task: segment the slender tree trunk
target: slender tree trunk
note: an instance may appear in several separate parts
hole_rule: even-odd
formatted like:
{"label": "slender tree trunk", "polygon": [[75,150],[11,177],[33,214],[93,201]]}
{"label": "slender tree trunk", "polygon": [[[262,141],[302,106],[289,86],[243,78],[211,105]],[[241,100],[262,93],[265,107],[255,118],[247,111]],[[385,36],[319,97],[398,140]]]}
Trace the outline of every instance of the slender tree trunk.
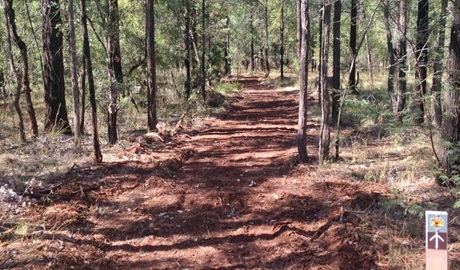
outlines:
{"label": "slender tree trunk", "polygon": [[255,70],[255,54],[254,35],[254,30],[255,32],[254,25],[254,14],[253,16],[254,10],[252,4],[250,8],[250,13],[249,18],[250,16],[250,31],[251,39],[250,43],[251,57],[251,71],[254,72]]}
{"label": "slender tree trunk", "polygon": [[191,4],[190,0],[185,0],[185,9],[184,13],[185,21],[184,35],[185,55],[184,63],[185,69],[185,83],[184,81],[185,95],[186,99],[189,99],[191,95],[192,90],[191,77],[191,25]]}
{"label": "slender tree trunk", "polygon": [[206,82],[207,78],[206,69],[206,4],[205,0],[202,0],[202,45],[201,66],[201,78],[202,76],[201,85],[201,95],[204,102],[206,99]]}
{"label": "slender tree trunk", "polygon": [[335,0],[334,4],[333,27],[333,67],[332,82],[331,87],[333,92],[332,97],[332,120],[334,123],[337,121],[339,105],[340,89],[340,83],[341,77],[340,79],[341,65],[341,40],[340,36],[341,24],[341,9],[342,7],[341,0]]}
{"label": "slender tree trunk", "polygon": [[284,80],[284,27],[284,0],[280,0],[281,11],[280,18],[280,79],[283,80]]}
{"label": "slender tree trunk", "polygon": [[392,105],[392,108],[394,108],[396,103],[396,99],[394,91],[394,79],[396,70],[396,66],[395,53],[393,45],[392,30],[390,24],[390,0],[385,0],[384,7],[384,17],[386,37],[388,54],[389,58],[389,63],[387,83],[387,91],[390,97]]}
{"label": "slender tree trunk", "polygon": [[[301,0],[300,3],[301,31],[301,46],[300,70],[301,68],[300,77],[300,92],[299,107],[298,124],[297,145],[299,158],[300,162],[304,163],[308,163],[307,144],[307,106],[308,98],[307,100],[308,78],[308,64],[309,60],[308,58],[310,30],[309,9],[309,0]],[[299,15],[299,11],[297,14]]]}
{"label": "slender tree trunk", "polygon": [[9,35],[13,40],[19,49],[21,53],[22,65],[22,72],[21,76],[22,80],[22,88],[25,92],[27,105],[27,111],[29,116],[32,133],[34,138],[38,137],[38,126],[35,111],[32,100],[29,76],[29,69],[28,50],[27,46],[23,40],[18,36],[17,29],[15,19],[15,12],[13,8],[13,0],[5,0],[4,5]]}
{"label": "slender tree trunk", "polygon": [[4,8],[7,30],[7,40],[8,58],[10,69],[10,78],[16,78],[16,90],[14,96],[13,105],[15,109],[18,116],[18,126],[19,130],[20,138],[22,142],[26,142],[26,137],[24,125],[23,115],[20,104],[20,99],[22,87],[22,74],[17,71],[15,63],[13,57],[12,45],[11,43],[12,37],[10,33],[12,28],[10,24],[9,16],[12,9],[12,4],[10,7],[9,3],[5,0],[4,3]]}
{"label": "slender tree trunk", "polygon": [[424,122],[425,108],[425,103],[424,99],[426,94],[427,80],[428,50],[429,26],[429,7],[428,0],[419,0],[418,3],[417,29],[416,44],[416,49],[415,53],[416,59],[416,65],[417,69],[415,74],[417,86],[415,86],[412,104],[412,110],[414,122],[416,124],[420,124]]}
{"label": "slender tree trunk", "polygon": [[45,109],[45,130],[49,131],[54,130],[59,130],[66,134],[71,135],[72,133],[68,118],[65,95],[64,67],[62,50],[63,46],[63,36],[61,24],[62,24],[59,0],[41,0],[43,15],[43,47],[44,69]]}
{"label": "slender tree trunk", "polygon": [[[28,1],[24,1],[24,3],[28,20],[29,24],[31,29],[30,29],[32,34],[37,51],[40,51],[40,47],[37,35],[33,25],[32,18],[30,14],[30,11]],[[44,67],[42,54],[43,53],[39,52],[39,57],[41,74],[42,80],[44,77]]]}
{"label": "slender tree trunk", "polygon": [[433,113],[434,117],[434,122],[436,127],[440,128],[442,121],[441,95],[442,84],[442,80],[444,68],[443,62],[444,58],[445,34],[446,21],[448,0],[441,0],[441,10],[439,22],[438,27],[439,27],[438,42],[436,50],[434,55],[433,78],[432,86],[431,91],[433,95],[432,108]]}
{"label": "slender tree trunk", "polygon": [[[450,59],[448,68],[449,72],[449,81],[451,85],[444,91],[443,102],[442,106],[443,116],[441,128],[442,141],[439,145],[440,151],[439,155],[442,168],[445,169],[446,174],[450,177],[454,174],[458,175],[458,168],[460,165],[460,157],[458,153],[458,144],[460,140],[460,117],[459,113],[460,109],[460,0],[455,0],[451,11],[453,19],[453,23],[451,28],[450,45],[449,49]],[[444,142],[449,142],[450,147]]]}
{"label": "slender tree trunk", "polygon": [[300,59],[301,55],[301,51],[302,33],[302,22],[301,5],[301,1],[303,0],[296,0],[296,15],[297,13],[296,21],[297,25],[296,38],[296,47],[297,55]]}
{"label": "slender tree trunk", "polygon": [[321,81],[320,86],[322,100],[321,101],[321,112],[322,112],[319,143],[319,160],[322,162],[326,160],[329,156],[330,144],[330,100],[327,81],[328,69],[329,45],[330,23],[331,9],[331,5],[329,0],[323,0],[323,14],[322,19],[323,23],[322,52],[322,60],[320,76]]}
{"label": "slender tree trunk", "polygon": [[68,17],[69,39],[68,45],[69,50],[70,60],[70,65],[71,81],[73,102],[74,118],[74,128],[75,132],[76,144],[79,145],[79,141],[82,134],[81,135],[80,102],[80,92],[78,81],[78,61],[76,49],[75,33],[74,16],[74,0],[68,0]]}
{"label": "slender tree trunk", "polygon": [[[357,51],[356,47],[357,35],[357,25],[358,9],[358,5],[357,0],[351,0],[351,10],[350,33],[350,43],[349,41],[350,49],[350,53],[351,59],[356,59]],[[349,89],[350,87],[352,93],[357,93],[356,68],[356,61],[352,60],[351,63],[351,71],[349,74]]]}
{"label": "slender tree trunk", "polygon": [[[341,41],[340,37],[341,21],[341,11],[342,7],[341,0],[336,0],[334,3],[333,28],[333,66],[332,85],[331,83],[332,91],[332,123],[337,123],[340,106],[340,88],[341,56]],[[336,161],[339,157],[339,151],[340,143],[338,139],[335,142],[335,147]]]}
{"label": "slender tree trunk", "polygon": [[231,74],[230,55],[230,19],[228,15],[227,14],[226,23],[226,29],[225,46],[225,53],[224,57],[225,65],[225,75],[227,75],[227,76]]}
{"label": "slender tree trunk", "polygon": [[406,21],[407,15],[407,0],[400,0],[400,4],[399,25],[400,31],[401,31],[399,39],[399,57],[398,62],[399,60],[398,89],[395,112],[400,120],[402,116],[400,114],[404,109],[406,105],[406,93],[407,83],[406,79],[407,59],[407,41],[406,43],[407,25]]}
{"label": "slender tree trunk", "polygon": [[156,73],[155,50],[155,27],[154,4],[154,0],[146,0],[146,33],[147,41],[146,39],[147,59],[147,74],[148,108],[148,129],[152,131],[155,130],[158,122],[157,118],[157,114],[156,105],[157,107],[156,96],[157,89],[156,80]]}
{"label": "slender tree trunk", "polygon": [[268,0],[266,0],[265,3],[265,17],[264,15],[265,23],[265,64],[266,72],[265,77],[268,77],[270,73],[270,69],[269,50],[269,25],[268,18],[269,20],[268,4]]}
{"label": "slender tree trunk", "polygon": [[114,145],[118,141],[117,127],[118,103],[119,95],[120,91],[123,97],[124,93],[122,92],[123,78],[121,52],[120,48],[119,19],[118,0],[108,0],[109,14],[108,48],[109,60],[109,73],[110,83],[109,104],[107,113],[108,135],[108,141],[110,145]]}
{"label": "slender tree trunk", "polygon": [[86,113],[85,115],[86,103],[86,64],[83,58],[81,69],[80,79],[81,83],[80,90],[81,101],[80,118],[81,122],[79,128],[82,135],[84,134],[85,126],[85,119]]}
{"label": "slender tree trunk", "polygon": [[86,73],[88,77],[89,95],[91,107],[92,119],[92,132],[94,155],[94,162],[98,163],[102,162],[103,158],[101,151],[99,137],[98,129],[97,112],[97,107],[95,93],[95,87],[93,74],[90,45],[89,42],[87,22],[86,7],[86,0],[80,0],[81,18],[81,23],[83,30],[83,57],[86,69]]}

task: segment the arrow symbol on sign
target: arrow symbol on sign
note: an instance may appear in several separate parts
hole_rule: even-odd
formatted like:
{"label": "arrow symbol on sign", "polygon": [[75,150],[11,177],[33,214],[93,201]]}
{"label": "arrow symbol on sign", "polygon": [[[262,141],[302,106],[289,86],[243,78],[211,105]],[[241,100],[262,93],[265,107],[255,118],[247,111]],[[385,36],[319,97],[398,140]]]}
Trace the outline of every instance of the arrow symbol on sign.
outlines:
{"label": "arrow symbol on sign", "polygon": [[430,242],[434,240],[435,240],[435,249],[438,249],[438,240],[442,240],[440,241],[444,242],[444,240],[440,235],[439,237],[438,230],[436,230],[435,235],[429,239]]}

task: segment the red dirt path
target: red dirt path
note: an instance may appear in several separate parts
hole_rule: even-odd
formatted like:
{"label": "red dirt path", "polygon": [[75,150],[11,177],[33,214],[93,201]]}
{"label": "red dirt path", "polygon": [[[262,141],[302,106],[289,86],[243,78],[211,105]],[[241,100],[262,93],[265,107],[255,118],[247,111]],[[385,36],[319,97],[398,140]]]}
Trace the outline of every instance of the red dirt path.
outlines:
{"label": "red dirt path", "polygon": [[[342,180],[317,176],[315,165],[297,167],[295,145],[297,110],[297,89],[274,89],[257,78],[246,78],[241,80],[245,90],[229,97],[232,105],[225,113],[206,121],[206,128],[198,132],[180,135],[169,143],[158,143],[147,137],[121,155],[128,161],[107,163],[97,167],[77,167],[67,174],[42,203],[33,207],[23,215],[36,224],[37,235],[19,244],[4,246],[11,261],[10,269],[260,269],[386,269],[376,265],[377,253],[371,246],[377,242],[362,234],[363,224],[359,212],[378,200],[380,195],[349,179]],[[316,152],[316,124],[311,122],[310,152]]]}

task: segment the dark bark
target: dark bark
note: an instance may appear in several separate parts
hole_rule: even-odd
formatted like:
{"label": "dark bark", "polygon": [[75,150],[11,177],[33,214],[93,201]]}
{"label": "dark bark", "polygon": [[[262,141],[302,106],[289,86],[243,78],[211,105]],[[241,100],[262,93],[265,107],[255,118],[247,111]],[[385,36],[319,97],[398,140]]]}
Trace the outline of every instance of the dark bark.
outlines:
{"label": "dark bark", "polygon": [[[351,59],[356,59],[357,51],[356,44],[357,46],[356,40],[357,42],[357,29],[358,5],[357,0],[351,0],[351,12],[350,17],[351,15],[350,28],[350,40],[349,44],[350,48],[350,55]],[[356,69],[356,61],[352,60],[351,63],[351,70],[349,74],[349,89],[350,87],[352,93],[357,93]]]}
{"label": "dark bark", "polygon": [[250,31],[251,39],[250,43],[251,59],[251,71],[254,72],[255,70],[255,53],[254,36],[254,31],[255,33],[254,24],[254,18],[253,11],[254,13],[253,6],[251,6],[250,11]]}
{"label": "dark bark", "polygon": [[201,96],[204,102],[206,99],[206,83],[207,79],[206,68],[206,1],[202,0],[202,44],[201,65]]}
{"label": "dark bark", "polygon": [[103,158],[101,151],[99,137],[98,129],[97,112],[97,107],[95,93],[95,87],[93,73],[91,54],[89,40],[87,23],[86,6],[86,0],[80,0],[81,14],[81,23],[83,30],[83,57],[86,69],[86,74],[88,77],[88,86],[90,102],[91,106],[92,126],[92,132],[94,155],[94,159],[96,163],[102,162]]}
{"label": "dark bark", "polygon": [[390,24],[390,0],[385,0],[384,7],[384,15],[385,27],[387,46],[389,61],[388,75],[387,84],[387,91],[391,99],[392,107],[395,107],[396,101],[394,90],[394,81],[396,69],[395,51],[393,45],[393,41],[392,30]]}
{"label": "dark bark", "polygon": [[416,45],[415,55],[416,57],[416,85],[414,91],[412,109],[414,124],[423,124],[425,112],[425,105],[424,98],[426,94],[427,80],[428,51],[429,25],[429,7],[428,0],[419,0],[418,3],[417,28]]}
{"label": "dark bark", "polygon": [[341,9],[342,7],[341,0],[336,0],[334,3],[333,28],[333,59],[332,82],[331,87],[333,92],[332,95],[332,121],[335,122],[337,121],[339,105],[340,87],[341,57],[341,41],[340,37],[341,23]]}
{"label": "dark bark", "polygon": [[301,46],[300,70],[301,68],[300,77],[300,92],[299,107],[298,124],[297,145],[299,158],[300,162],[304,163],[308,163],[307,142],[307,108],[308,70],[308,66],[309,60],[308,58],[310,30],[309,9],[309,0],[301,0],[300,8],[301,10],[300,14],[301,18]]}
{"label": "dark bark", "polygon": [[[331,87],[332,89],[332,122],[337,123],[340,106],[340,85],[341,59],[341,41],[340,37],[341,21],[341,9],[342,7],[341,0],[336,0],[334,3],[333,28],[333,70]],[[335,140],[335,147],[336,159],[340,158],[339,157],[339,149],[340,145],[339,140]]]}
{"label": "dark bark", "polygon": [[[13,105],[14,109],[15,109],[18,116],[18,126],[20,137],[22,142],[26,142],[26,137],[22,110],[20,105],[20,101],[22,86],[22,80],[21,76],[22,74],[18,72],[13,58],[12,44],[11,43],[12,38],[10,32],[12,31],[7,31],[7,42],[8,60],[10,68],[10,79],[16,78],[16,90],[14,94]],[[11,26],[8,19],[8,13],[7,4],[5,0],[4,2],[5,7],[4,9],[7,29],[11,30]]]}
{"label": "dark bark", "polygon": [[321,47],[322,53],[320,77],[321,85],[320,83],[321,98],[321,122],[319,144],[319,160],[322,162],[328,159],[330,150],[330,97],[328,89],[327,81],[328,67],[329,45],[330,22],[331,10],[331,5],[329,0],[323,0],[323,7],[322,24],[323,28],[322,33],[322,45]]}
{"label": "dark bark", "polygon": [[191,75],[191,48],[192,50],[191,41],[191,5],[190,0],[185,0],[185,8],[184,12],[185,22],[184,35],[185,57],[184,61],[185,73],[185,80],[184,84],[185,92],[185,98],[188,99],[190,98],[192,90]]}
{"label": "dark bark", "polygon": [[268,15],[269,17],[268,8],[268,0],[266,0],[265,3],[265,17],[264,15],[265,23],[265,66],[266,72],[265,77],[268,77],[270,73],[270,69],[269,50],[269,28]]}
{"label": "dark bark", "polygon": [[406,39],[407,29],[407,25],[406,21],[407,15],[407,0],[400,0],[399,28],[400,28],[399,46],[399,52],[398,59],[399,63],[398,68],[399,68],[398,77],[398,91],[396,99],[396,106],[394,111],[397,115],[398,119],[401,119],[401,113],[404,109],[406,105],[406,93],[407,83],[406,79],[407,59],[407,43]]}
{"label": "dark bark", "polygon": [[296,21],[297,25],[296,38],[296,47],[297,55],[300,59],[301,55],[301,51],[302,35],[302,22],[301,5],[301,1],[303,0],[296,0],[296,15],[297,13]]}
{"label": "dark bark", "polygon": [[444,68],[443,59],[444,61],[444,49],[446,37],[445,33],[447,10],[448,0],[441,0],[441,10],[439,22],[438,26],[439,28],[438,38],[438,42],[436,50],[434,55],[433,78],[432,86],[431,91],[433,95],[432,108],[434,118],[434,122],[436,127],[440,128],[442,121],[441,95],[442,84],[442,80]]}
{"label": "dark bark", "polygon": [[[118,97],[122,89],[123,81],[122,62],[119,35],[120,37],[119,28],[119,18],[118,0],[108,0],[109,14],[108,45],[109,63],[108,70],[111,83],[110,84],[109,104],[107,112],[108,136],[108,141],[110,145],[114,145],[118,141],[117,126],[118,104]],[[122,91],[122,96],[125,96]]]}
{"label": "dark bark", "polygon": [[[30,12],[28,1],[24,1],[24,3],[28,20],[31,30],[31,31],[34,41],[37,50],[40,51],[40,48],[40,47],[37,35],[33,25],[32,18]],[[44,78],[44,67],[42,53],[40,52],[39,55],[40,66],[41,74],[42,78]]]}
{"label": "dark bark", "polygon": [[154,4],[154,0],[146,0],[146,35],[147,65],[147,72],[148,110],[148,129],[152,131],[155,130],[158,122],[157,115],[157,108],[156,95],[157,91],[156,78],[155,46],[155,27]]}
{"label": "dark bark", "polygon": [[225,75],[227,75],[227,76],[231,74],[230,55],[230,30],[229,32],[230,26],[230,20],[229,16],[227,16],[226,21],[226,30],[227,32],[225,40],[225,49],[224,53],[225,69]]}
{"label": "dark bark", "polygon": [[62,50],[63,46],[63,36],[61,24],[62,24],[59,0],[42,0],[43,26],[43,47],[44,69],[45,111],[45,130],[49,131],[56,130],[62,131],[65,134],[72,134],[68,118],[65,95],[64,67]]}
{"label": "dark bark", "polygon": [[284,29],[285,31],[284,22],[284,0],[280,0],[281,11],[280,12],[280,79],[283,80],[284,80],[284,35]]}
{"label": "dark bark", "polygon": [[27,106],[27,110],[29,117],[32,133],[34,137],[38,137],[38,126],[35,111],[32,100],[31,93],[29,72],[28,48],[25,42],[18,36],[15,18],[15,12],[13,8],[13,0],[5,0],[4,3],[5,12],[8,23],[7,23],[9,34],[19,49],[21,54],[22,63],[21,76],[22,89],[23,89],[25,93]]}
{"label": "dark bark", "polygon": [[[449,67],[448,65],[450,87],[443,91],[444,95],[442,107],[443,115],[441,129],[441,133],[443,141],[440,144],[440,154],[439,154],[441,165],[448,177],[458,174],[460,167],[460,157],[458,152],[460,136],[460,51],[460,0],[455,0],[454,4],[451,10],[453,21],[451,29],[449,52]],[[447,146],[446,142],[447,142],[451,145]]]}

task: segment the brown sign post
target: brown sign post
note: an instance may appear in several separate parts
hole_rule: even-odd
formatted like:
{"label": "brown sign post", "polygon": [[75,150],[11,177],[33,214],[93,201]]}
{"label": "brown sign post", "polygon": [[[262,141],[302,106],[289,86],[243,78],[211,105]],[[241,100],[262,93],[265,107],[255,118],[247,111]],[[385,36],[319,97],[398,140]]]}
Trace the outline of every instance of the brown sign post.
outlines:
{"label": "brown sign post", "polygon": [[448,253],[447,249],[448,243],[448,216],[447,212],[439,211],[425,211],[426,223],[426,270],[448,270]]}

